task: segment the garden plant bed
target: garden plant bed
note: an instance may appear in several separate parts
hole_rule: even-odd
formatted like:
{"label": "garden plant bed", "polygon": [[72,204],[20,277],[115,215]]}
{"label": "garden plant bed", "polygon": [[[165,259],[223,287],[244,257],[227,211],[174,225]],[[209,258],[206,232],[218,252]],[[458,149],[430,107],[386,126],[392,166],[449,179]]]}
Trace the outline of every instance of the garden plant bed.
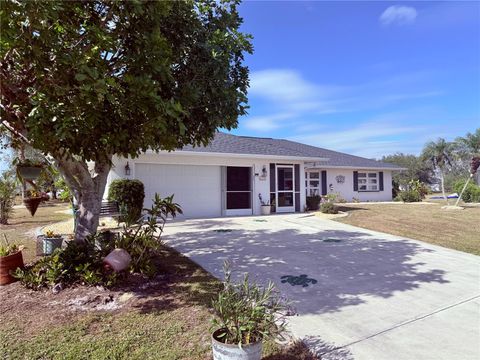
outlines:
{"label": "garden plant bed", "polygon": [[445,203],[445,201],[432,203],[378,204],[355,204],[339,205],[339,210],[348,212],[349,216],[334,220],[344,223],[369,229],[420,240],[437,245],[474,254],[480,256],[480,243],[479,239],[480,229],[480,207],[474,204],[462,204],[465,209],[461,211],[447,211],[441,208]]}
{"label": "garden plant bed", "polygon": [[[50,290],[36,291],[27,289],[17,282],[1,288],[0,314],[2,318],[0,329],[0,358],[17,359],[35,358],[60,359],[211,359],[210,332],[211,302],[222,284],[196,264],[172,249],[166,246],[157,259],[159,270],[158,275],[151,279],[138,275],[130,275],[113,288],[78,286],[66,288],[55,294]],[[23,209],[18,209],[7,228],[10,234],[16,234],[18,244],[34,245],[34,233],[37,228],[69,217],[63,211],[69,207],[64,204],[40,208],[36,218],[26,217]],[[275,360],[288,359],[316,359],[301,342],[285,347],[269,342],[264,347],[265,359]],[[34,259],[34,246],[32,246],[29,261]]]}

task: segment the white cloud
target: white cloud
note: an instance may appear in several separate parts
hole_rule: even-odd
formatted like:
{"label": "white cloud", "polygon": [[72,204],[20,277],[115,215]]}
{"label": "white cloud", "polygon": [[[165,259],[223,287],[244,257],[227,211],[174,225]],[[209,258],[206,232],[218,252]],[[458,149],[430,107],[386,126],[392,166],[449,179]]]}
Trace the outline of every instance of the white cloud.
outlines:
{"label": "white cloud", "polygon": [[411,24],[415,21],[417,16],[417,12],[414,7],[406,6],[394,5],[387,8],[380,16],[379,20],[382,25],[406,25]]}
{"label": "white cloud", "polygon": [[304,119],[337,113],[343,113],[379,109],[410,99],[439,96],[441,92],[424,86],[432,76],[432,72],[425,72],[421,71],[397,74],[389,77],[358,84],[338,85],[315,83],[304,78],[300,72],[289,69],[269,69],[251,73],[250,98],[260,100],[265,105],[264,110],[257,111],[243,120],[241,124],[250,130],[264,132],[276,130],[289,126],[297,133],[302,132],[300,128],[307,125]]}
{"label": "white cloud", "polygon": [[288,124],[284,120],[288,120],[296,115],[288,113],[281,113],[277,114],[265,116],[255,116],[247,118],[243,123],[246,128],[250,130],[262,132],[266,132],[278,129]]}

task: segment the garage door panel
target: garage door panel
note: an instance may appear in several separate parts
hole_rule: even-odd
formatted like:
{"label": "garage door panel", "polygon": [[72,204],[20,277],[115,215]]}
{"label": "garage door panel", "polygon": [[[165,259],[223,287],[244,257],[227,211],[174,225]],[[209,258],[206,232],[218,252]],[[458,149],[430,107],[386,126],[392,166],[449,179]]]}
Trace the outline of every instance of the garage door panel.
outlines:
{"label": "garage door panel", "polygon": [[155,193],[159,193],[163,197],[174,194],[174,201],[181,205],[185,217],[189,218],[204,217],[212,217],[221,216],[221,184],[220,167],[214,166],[178,165],[156,164],[135,164],[135,177],[144,183],[145,187],[145,206],[150,207]]}

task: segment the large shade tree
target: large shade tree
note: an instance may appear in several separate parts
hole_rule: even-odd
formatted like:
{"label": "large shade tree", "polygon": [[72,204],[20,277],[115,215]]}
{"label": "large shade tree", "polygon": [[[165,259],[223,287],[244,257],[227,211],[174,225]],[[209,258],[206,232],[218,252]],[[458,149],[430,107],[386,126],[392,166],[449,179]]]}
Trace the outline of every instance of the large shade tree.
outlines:
{"label": "large shade tree", "polygon": [[229,129],[236,127],[238,117],[246,113],[248,70],[243,64],[244,54],[252,51],[250,36],[238,32],[241,21],[237,11],[238,1],[116,1],[99,0],[95,1],[1,1],[0,51],[1,111],[2,130],[11,132],[15,140],[26,142],[51,157],[77,198],[79,205],[79,214],[76,239],[81,241],[85,236],[96,231],[101,201],[113,155],[134,157],[146,150],[173,150],[188,144],[201,145],[209,142],[219,127]]}

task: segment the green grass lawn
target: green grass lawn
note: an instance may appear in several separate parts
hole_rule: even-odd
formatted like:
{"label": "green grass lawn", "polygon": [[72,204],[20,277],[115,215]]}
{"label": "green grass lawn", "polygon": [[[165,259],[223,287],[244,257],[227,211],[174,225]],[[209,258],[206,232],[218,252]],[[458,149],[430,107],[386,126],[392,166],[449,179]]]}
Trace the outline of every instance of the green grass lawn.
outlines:
{"label": "green grass lawn", "polygon": [[339,205],[339,210],[348,212],[348,217],[334,219],[337,221],[365,228],[424,241],[429,243],[470,253],[480,256],[480,206],[461,204],[466,208],[462,210],[447,210],[440,208],[446,203],[442,201],[435,201],[434,203],[360,204]]}

